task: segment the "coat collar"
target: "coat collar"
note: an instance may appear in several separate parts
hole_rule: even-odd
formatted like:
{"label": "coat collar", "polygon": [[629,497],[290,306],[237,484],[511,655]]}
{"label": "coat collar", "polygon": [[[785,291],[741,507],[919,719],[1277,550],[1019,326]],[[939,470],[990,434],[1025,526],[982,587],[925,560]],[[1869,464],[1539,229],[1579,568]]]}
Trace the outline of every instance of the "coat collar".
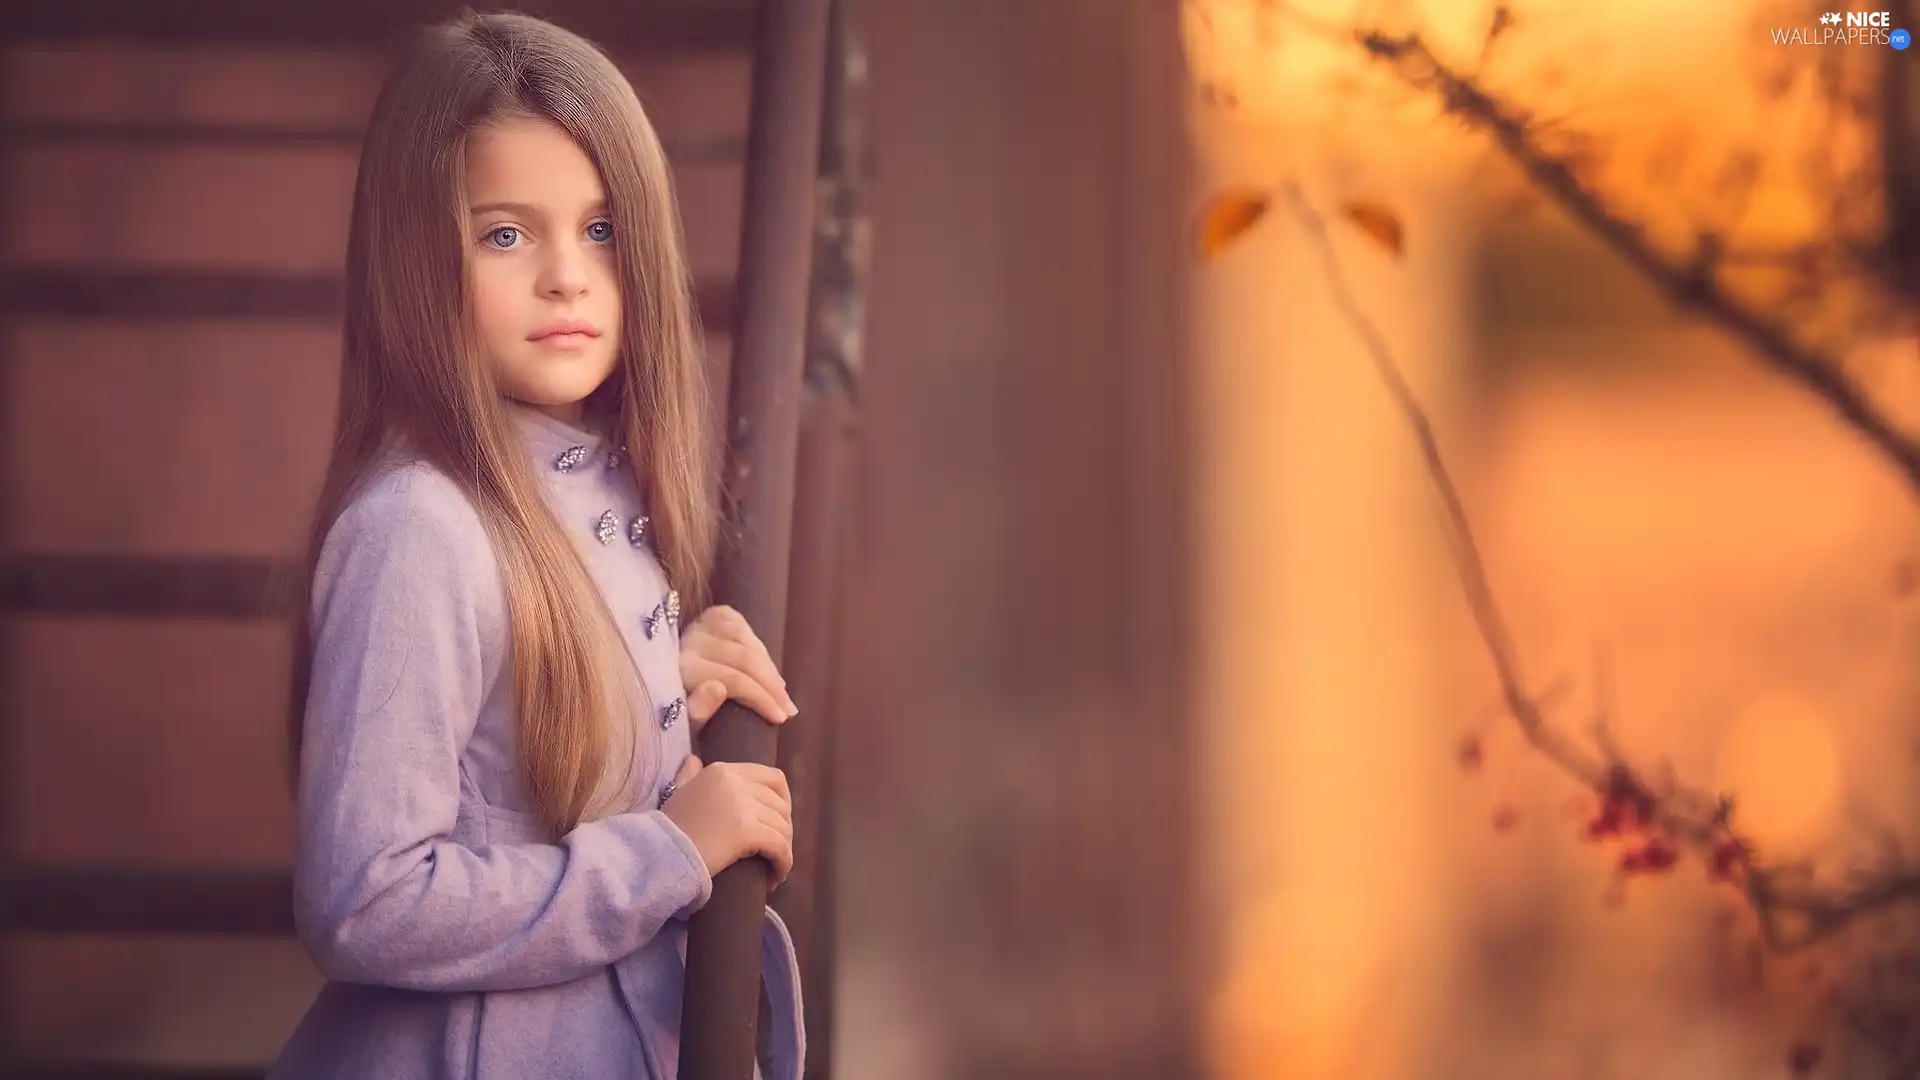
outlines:
{"label": "coat collar", "polygon": [[589,418],[588,426],[576,426],[519,403],[511,403],[509,407],[525,448],[538,474],[544,477],[560,475],[591,475],[617,467],[624,457]]}

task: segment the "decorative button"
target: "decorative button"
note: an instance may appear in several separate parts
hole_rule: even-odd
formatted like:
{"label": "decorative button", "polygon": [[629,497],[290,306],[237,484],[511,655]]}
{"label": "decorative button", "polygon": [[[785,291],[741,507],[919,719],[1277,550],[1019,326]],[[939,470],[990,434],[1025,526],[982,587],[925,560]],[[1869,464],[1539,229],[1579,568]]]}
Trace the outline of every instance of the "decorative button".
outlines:
{"label": "decorative button", "polygon": [[671,730],[685,714],[686,708],[686,699],[682,697],[670,702],[660,710],[660,722],[663,730]]}
{"label": "decorative button", "polygon": [[603,545],[610,544],[618,534],[618,517],[613,509],[608,509],[599,518],[597,524],[597,537]]}
{"label": "decorative button", "polygon": [[674,781],[669,781],[660,789],[659,796],[659,804],[662,808],[667,803],[676,792],[677,786]]}
{"label": "decorative button", "polygon": [[643,628],[645,635],[648,640],[655,638],[661,625],[665,623],[667,616],[667,608],[665,602],[659,603],[643,620]]}
{"label": "decorative button", "polygon": [[643,546],[645,531],[650,521],[649,517],[643,515],[633,518],[629,525],[628,536],[631,544],[636,547]]}
{"label": "decorative button", "polygon": [[585,460],[589,452],[587,446],[577,445],[569,448],[559,455],[554,463],[554,467],[557,471],[565,473],[572,471]]}
{"label": "decorative button", "polygon": [[670,591],[665,602],[665,617],[669,625],[677,632],[679,628],[681,612],[681,603],[677,591]]}

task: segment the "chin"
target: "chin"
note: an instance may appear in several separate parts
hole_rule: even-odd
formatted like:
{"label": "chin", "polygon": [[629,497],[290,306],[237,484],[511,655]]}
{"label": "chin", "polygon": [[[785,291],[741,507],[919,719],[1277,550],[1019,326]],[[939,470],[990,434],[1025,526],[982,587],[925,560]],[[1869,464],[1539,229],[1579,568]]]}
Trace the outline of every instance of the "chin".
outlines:
{"label": "chin", "polygon": [[545,412],[570,411],[581,407],[587,396],[586,394],[574,395],[549,392],[534,392],[511,388],[506,392],[509,398],[523,405]]}
{"label": "chin", "polygon": [[516,372],[507,372],[504,381],[507,395],[528,405],[545,408],[565,408],[581,404],[612,375],[613,365],[611,358],[596,360],[583,357],[557,362],[549,358]]}

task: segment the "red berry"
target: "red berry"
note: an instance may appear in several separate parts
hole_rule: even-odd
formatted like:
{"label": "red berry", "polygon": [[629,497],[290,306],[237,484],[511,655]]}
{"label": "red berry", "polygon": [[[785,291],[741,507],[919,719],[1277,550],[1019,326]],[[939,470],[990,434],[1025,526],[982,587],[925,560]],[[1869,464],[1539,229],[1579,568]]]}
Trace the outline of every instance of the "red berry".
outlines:
{"label": "red berry", "polygon": [[1484,762],[1484,754],[1480,740],[1477,736],[1467,736],[1461,742],[1457,752],[1458,761],[1462,769],[1469,772],[1478,771]]}
{"label": "red berry", "polygon": [[1610,801],[1604,804],[1596,816],[1588,821],[1585,832],[1588,839],[1597,840],[1619,835],[1623,831],[1622,810],[1619,804]]}
{"label": "red berry", "polygon": [[1656,873],[1670,869],[1678,861],[1679,851],[1673,844],[1659,837],[1648,840],[1637,849],[1630,850],[1623,854],[1620,861],[1620,871],[1630,873]]}
{"label": "red berry", "polygon": [[1589,834],[1595,837],[1612,835],[1633,830],[1653,822],[1655,815],[1655,805],[1652,796],[1644,790],[1625,767],[1617,765],[1610,769],[1606,782],[1601,791],[1602,805],[1599,815],[1589,826]]}
{"label": "red berry", "polygon": [[1913,595],[1917,586],[1920,586],[1920,575],[1913,561],[1903,561],[1896,565],[1891,582],[1891,587],[1894,598],[1904,600]]}
{"label": "red berry", "polygon": [[1511,831],[1518,823],[1520,815],[1518,809],[1510,805],[1503,805],[1496,810],[1492,819],[1492,825],[1495,831],[1503,833]]}
{"label": "red berry", "polygon": [[1750,853],[1746,844],[1737,837],[1727,836],[1716,842],[1709,856],[1709,875],[1712,880],[1735,881],[1742,877],[1750,861]]}

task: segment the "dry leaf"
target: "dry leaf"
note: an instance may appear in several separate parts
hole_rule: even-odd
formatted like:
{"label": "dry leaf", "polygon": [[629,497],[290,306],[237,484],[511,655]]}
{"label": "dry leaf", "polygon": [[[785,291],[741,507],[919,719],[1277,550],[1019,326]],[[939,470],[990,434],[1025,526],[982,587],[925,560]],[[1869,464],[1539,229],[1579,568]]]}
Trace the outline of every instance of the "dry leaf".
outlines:
{"label": "dry leaf", "polygon": [[1365,201],[1350,201],[1342,206],[1342,213],[1347,219],[1396,256],[1404,254],[1404,230],[1398,217],[1389,209],[1379,204]]}
{"label": "dry leaf", "polygon": [[1209,260],[1215,258],[1243,235],[1264,216],[1270,205],[1270,194],[1265,189],[1249,188],[1236,188],[1217,193],[1207,202],[1200,215],[1197,242],[1200,257]]}
{"label": "dry leaf", "polygon": [[1404,253],[1405,240],[1403,227],[1397,215],[1391,210],[1377,203],[1356,200],[1347,202],[1342,208],[1343,215],[1353,224],[1394,255],[1398,256]]}

